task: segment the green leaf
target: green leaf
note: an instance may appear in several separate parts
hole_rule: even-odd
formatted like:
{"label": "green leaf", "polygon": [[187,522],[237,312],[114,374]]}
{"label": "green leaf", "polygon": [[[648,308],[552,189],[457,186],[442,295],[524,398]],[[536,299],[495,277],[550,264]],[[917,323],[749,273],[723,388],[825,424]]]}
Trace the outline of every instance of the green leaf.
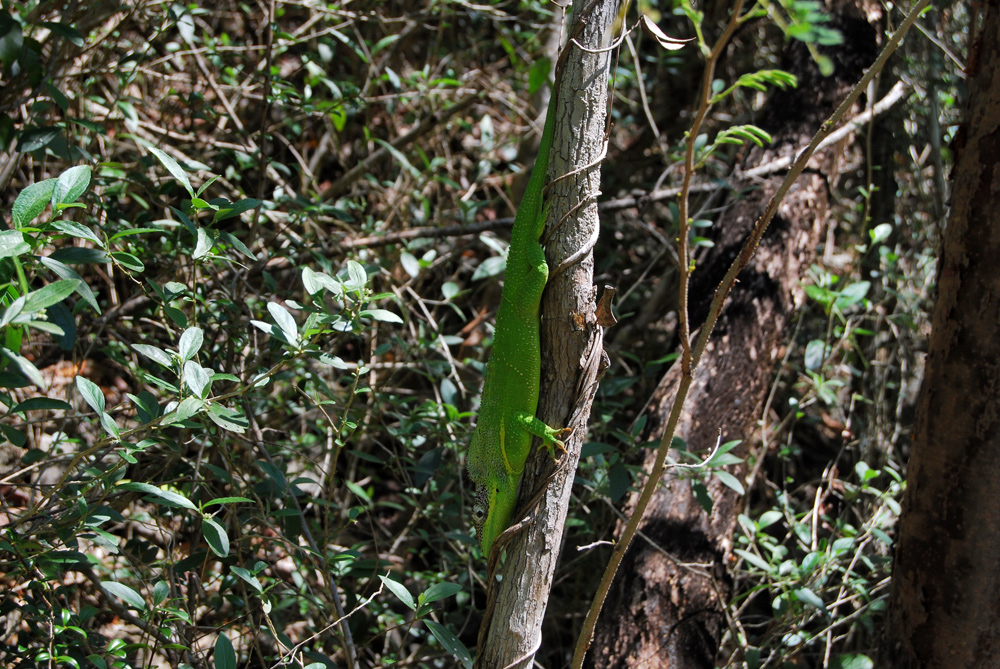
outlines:
{"label": "green leaf", "polygon": [[335,294],[341,293],[343,288],[340,281],[326,274],[316,272],[308,267],[304,267],[302,273],[303,284],[309,294],[314,295],[321,290],[325,289]]}
{"label": "green leaf", "polygon": [[230,547],[229,539],[224,529],[218,522],[213,519],[205,516],[202,523],[202,531],[206,541],[213,552],[220,557],[227,557],[229,553]]}
{"label": "green leaf", "polygon": [[5,438],[14,445],[20,447],[24,447],[27,441],[27,437],[25,433],[21,431],[4,424],[0,424],[0,432],[2,432]]}
{"label": "green leaf", "polygon": [[[74,118],[68,119],[73,123],[87,129],[87,130],[100,136],[108,136],[108,131],[104,126],[98,123],[86,119]],[[110,167],[108,171],[112,171]]]}
{"label": "green leaf", "polygon": [[418,180],[421,175],[420,171],[409,161],[403,153],[386,141],[379,139],[373,140],[385,149],[413,179]]}
{"label": "green leaf", "polygon": [[189,397],[183,400],[172,412],[168,414],[162,419],[161,424],[166,425],[170,425],[182,422],[202,411],[205,407],[204,401],[201,398]]}
{"label": "green leaf", "polygon": [[808,605],[820,610],[825,610],[824,601],[808,588],[799,588],[794,591],[798,600]]}
{"label": "green leaf", "polygon": [[187,508],[193,510],[197,508],[188,498],[181,494],[176,492],[162,489],[148,483],[136,482],[125,482],[117,485],[117,487],[123,490],[141,492],[158,498],[161,502],[168,506]]}
{"label": "green leaf", "polygon": [[90,407],[99,414],[105,413],[105,398],[99,387],[91,381],[81,376],[76,376],[76,383],[77,388],[83,398]]}
{"label": "green leaf", "polygon": [[18,140],[18,151],[22,153],[28,153],[42,149],[58,139],[62,131],[62,127],[58,126],[46,126],[42,127],[33,127],[22,132]]}
{"label": "green leaf", "polygon": [[893,229],[892,225],[888,223],[882,223],[875,226],[869,233],[872,245],[880,244],[882,242],[888,239],[892,233]]}
{"label": "green leaf", "polygon": [[132,348],[141,354],[168,369],[173,369],[173,359],[169,354],[155,346],[143,344],[132,344]]}
{"label": "green leaf", "polygon": [[347,111],[342,104],[338,104],[328,111],[328,115],[338,133],[343,131],[346,126],[346,123],[348,119]]}
{"label": "green leaf", "polygon": [[262,204],[261,200],[251,198],[238,201],[230,206],[221,208],[217,211],[213,218],[213,223],[219,221],[238,216],[247,211],[254,209]]}
{"label": "green leaf", "polygon": [[214,245],[214,242],[206,230],[199,228],[197,231],[197,240],[195,249],[193,253],[192,258],[196,260],[208,255]]}
{"label": "green leaf", "polygon": [[65,264],[49,257],[44,256],[40,258],[40,262],[51,270],[56,274],[63,279],[75,280],[79,282],[76,289],[81,298],[96,312],[100,314],[100,309],[93,291],[77,272]]}
{"label": "green leaf", "polygon": [[68,352],[72,350],[76,340],[76,322],[72,313],[65,303],[59,303],[46,309],[46,320],[63,331],[59,337],[58,342],[59,347],[64,351]]}
{"label": "green leaf", "polygon": [[506,267],[507,260],[505,256],[493,256],[481,262],[474,272],[472,278],[473,282],[489,277],[498,276],[503,273]]}
{"label": "green leaf", "polygon": [[267,306],[269,312],[284,335],[286,340],[290,343],[294,344],[298,343],[298,332],[297,325],[292,315],[280,304],[273,302],[269,302]]}
{"label": "green leaf", "polygon": [[775,510],[771,510],[762,514],[757,523],[757,527],[763,529],[783,519],[783,515],[782,512]]}
{"label": "green leaf", "polygon": [[872,669],[875,665],[872,659],[865,655],[861,654],[846,654],[833,657],[830,664],[830,669]]}
{"label": "green leaf", "polygon": [[351,492],[364,502],[366,506],[371,506],[373,502],[371,496],[363,487],[352,481],[344,479],[343,483]]}
{"label": "green leaf", "polygon": [[184,312],[170,305],[163,305],[163,311],[177,327],[187,327],[188,321],[187,317]]}
{"label": "green leaf", "polygon": [[377,321],[391,323],[395,323],[402,324],[404,321],[399,316],[392,312],[384,309],[373,309],[369,310],[363,310],[359,312],[359,316],[364,317],[369,317]]}
{"label": "green leaf", "polygon": [[209,372],[199,364],[189,359],[184,365],[183,370],[184,382],[193,393],[198,397],[204,399],[208,390],[210,389],[211,380]]}
{"label": "green leaf", "polygon": [[119,429],[113,418],[106,412],[99,413],[99,420],[106,433],[116,441],[120,439],[120,434]]}
{"label": "green leaf", "polygon": [[401,34],[395,33],[397,34],[391,34],[380,39],[371,49],[372,56],[378,53],[401,38]]}
{"label": "green leaf", "polygon": [[0,259],[10,257],[14,257],[22,255],[31,251],[31,247],[24,239],[23,233],[18,230],[7,230],[5,231],[0,231]]}
{"label": "green leaf", "polygon": [[4,12],[0,14],[0,61],[5,67],[10,68],[18,59],[22,51],[23,43],[23,36],[20,23],[12,19],[5,8]]}
{"label": "green leaf", "polygon": [[229,497],[222,497],[213,499],[203,505],[203,508],[207,508],[214,505],[245,502],[250,503],[254,500],[245,497],[235,496],[231,496]]}
{"label": "green leaf", "polygon": [[747,562],[768,573],[772,573],[772,567],[765,561],[752,552],[740,549],[734,549],[734,553],[744,558]]}
{"label": "green leaf", "polygon": [[147,391],[141,391],[138,396],[128,393],[125,394],[136,406],[139,420],[143,423],[149,423],[160,415],[160,409],[155,396],[151,393]]}
{"label": "green leaf", "polygon": [[[284,333],[274,324],[252,319],[251,318],[250,323],[267,334],[280,340],[284,340]],[[293,342],[286,342],[290,344]]]}
{"label": "green leaf", "polygon": [[79,247],[65,247],[55,250],[49,257],[60,262],[70,264],[107,264],[111,259],[108,253],[102,249],[98,249]]}
{"label": "green leaf", "polygon": [[247,569],[236,566],[231,566],[230,568],[233,573],[252,587],[259,593],[263,593],[263,589],[258,579]]}
{"label": "green leaf", "polygon": [[0,347],[0,352],[11,360],[25,378],[38,387],[44,389],[46,385],[44,378],[41,373],[33,363],[16,353],[4,347]]}
{"label": "green leaf", "polygon": [[817,339],[810,340],[805,348],[804,362],[807,369],[811,371],[818,371],[822,366],[830,349],[823,340]]}
{"label": "green leaf", "polygon": [[192,198],[195,196],[195,192],[185,172],[176,161],[176,160],[158,148],[151,146],[146,147],[161,163],[173,177],[182,184]]}
{"label": "green leaf", "polygon": [[348,290],[361,290],[367,283],[368,279],[367,274],[363,266],[355,261],[349,260],[347,263],[347,267],[349,282],[345,288]]}
{"label": "green leaf", "polygon": [[256,261],[257,259],[251,250],[240,240],[231,233],[224,231],[219,231],[219,239],[223,242],[230,245],[250,260]]}
{"label": "green leaf", "polygon": [[59,176],[51,198],[52,207],[55,207],[60,204],[67,204],[76,202],[89,186],[91,179],[91,170],[89,166],[82,165],[68,168]]}
{"label": "green leaf", "polygon": [[58,179],[52,178],[25,187],[17,197],[12,208],[12,219],[13,227],[18,230],[28,226],[50,203]]}
{"label": "green leaf", "polygon": [[217,639],[214,649],[214,669],[235,669],[237,668],[235,651],[231,642],[225,635],[220,634]]}
{"label": "green leaf", "polygon": [[736,492],[740,495],[744,495],[745,491],[744,487],[738,479],[728,472],[722,470],[714,472],[714,475],[725,485]]}
{"label": "green leaf", "polygon": [[742,513],[737,515],[737,521],[741,528],[748,537],[753,538],[757,533],[758,528],[756,523],[748,516]]}
{"label": "green leaf", "polygon": [[174,299],[183,294],[189,291],[185,284],[173,281],[169,281],[164,284],[164,288],[167,293],[163,298],[165,301]]}
{"label": "green leaf", "polygon": [[416,257],[405,251],[400,254],[400,261],[404,269],[410,277],[415,278],[419,275],[421,267],[419,262]]}
{"label": "green leaf", "polygon": [[61,400],[43,397],[34,397],[19,403],[10,409],[10,413],[16,413],[37,410],[72,410],[71,405]]}
{"label": "green leaf", "polygon": [[167,581],[161,580],[154,585],[153,592],[153,602],[155,606],[158,606],[166,600],[169,594],[169,584]]}
{"label": "green leaf", "polygon": [[339,356],[332,356],[322,352],[317,358],[320,363],[331,366],[337,369],[345,370],[349,369],[349,365],[342,360]]}
{"label": "green leaf", "polygon": [[214,423],[226,430],[240,434],[244,433],[249,426],[249,423],[243,414],[236,410],[228,408],[216,403],[211,403],[208,407],[208,416]]}
{"label": "green leaf", "polygon": [[113,235],[109,238],[109,242],[128,236],[150,233],[163,233],[163,230],[156,228],[131,228],[119,232]]}
{"label": "green leaf", "polygon": [[[9,306],[5,309],[0,317],[0,327],[5,327],[11,323],[16,322],[23,311],[26,301],[26,296],[21,296],[12,301]],[[8,340],[8,345],[15,346],[15,343]],[[16,331],[8,331],[9,334]],[[17,347],[20,348],[18,343]]]}
{"label": "green leaf", "polygon": [[838,295],[835,301],[836,308],[840,310],[844,310],[862,301],[865,297],[870,289],[870,281],[858,281],[844,288]]}
{"label": "green leaf", "polygon": [[75,46],[79,47],[83,47],[85,43],[83,35],[70,25],[64,23],[54,22],[42,22],[41,25],[47,28],[53,33],[61,36],[65,38]]}
{"label": "green leaf", "polygon": [[55,281],[27,295],[23,310],[26,313],[34,313],[60,302],[77,290],[80,281],[76,280],[64,280]]}
{"label": "green leaf", "polygon": [[199,351],[203,343],[204,333],[201,328],[195,326],[187,329],[181,335],[178,345],[178,351],[182,361],[187,361],[193,358]]}
{"label": "green leaf", "polygon": [[27,327],[46,332],[60,337],[66,334],[62,327],[57,324],[46,321],[38,320],[20,320],[19,318],[18,322],[23,324]]}
{"label": "green leaf", "polygon": [[704,483],[696,480],[691,482],[691,490],[697,500],[706,513],[711,514],[714,504],[714,502]]}
{"label": "green leaf", "polygon": [[552,69],[552,61],[548,58],[538,58],[531,66],[529,70],[529,94],[533,95],[547,85],[549,80],[549,75]]}
{"label": "green leaf", "polygon": [[123,584],[112,581],[101,581],[102,588],[114,596],[119,598],[132,607],[140,611],[146,611],[146,604],[142,597],[133,589]]}
{"label": "green leaf", "polygon": [[462,586],[455,583],[442,582],[435,584],[426,590],[420,597],[421,603],[428,604],[454,595],[462,591]]}
{"label": "green leaf", "polygon": [[466,669],[471,669],[473,666],[473,660],[469,651],[465,646],[450,629],[432,620],[425,620],[423,622],[434,637],[445,649],[461,662],[462,666]]}
{"label": "green leaf", "polygon": [[64,220],[52,223],[52,227],[61,232],[70,236],[90,241],[103,248],[105,244],[95,233],[88,228],[80,224],[73,221]]}
{"label": "green leaf", "polygon": [[119,252],[111,252],[111,258],[127,270],[133,272],[140,273],[145,270],[144,264],[133,254],[119,251]]}
{"label": "green leaf", "polygon": [[412,610],[416,610],[416,605],[412,596],[404,585],[385,576],[379,576],[379,577],[388,589],[409,608]]}

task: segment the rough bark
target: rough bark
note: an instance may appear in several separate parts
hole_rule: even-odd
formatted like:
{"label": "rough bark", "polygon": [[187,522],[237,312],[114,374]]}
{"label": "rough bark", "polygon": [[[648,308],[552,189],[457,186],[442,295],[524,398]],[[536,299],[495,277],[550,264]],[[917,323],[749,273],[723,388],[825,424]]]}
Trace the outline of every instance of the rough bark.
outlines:
{"label": "rough bark", "polygon": [[[596,321],[592,250],[598,231],[596,199],[600,182],[600,160],[604,147],[610,52],[587,53],[570,44],[557,72],[557,121],[549,167],[548,222],[544,238],[551,275],[542,304],[542,390],[538,415],[548,424],[575,428],[556,469],[544,448],[531,456],[521,483],[519,519],[530,513],[533,520],[506,545],[506,559],[497,568],[498,579],[491,579],[486,615],[482,626],[476,667],[530,667],[541,642],[541,627],[553,579],[574,476],[586,430],[603,353],[601,331]],[[611,42],[611,26],[619,0],[592,0],[573,12],[571,36],[588,49],[606,48]],[[545,490],[536,506],[532,491]]]}
{"label": "rough bark", "polygon": [[1000,262],[1000,209],[997,205],[1000,188],[1000,8],[995,0],[985,4],[985,17],[969,56],[967,120],[956,141],[957,155],[953,176],[952,208],[944,235],[925,375],[917,407],[917,417],[893,577],[888,630],[880,666],[903,668],[926,667],[1000,667],[1000,448]]}
{"label": "rough bark", "polygon": [[[600,667],[714,667],[730,590],[725,567],[737,514],[742,510],[742,499],[714,478],[708,487],[714,504],[710,515],[694,500],[688,481],[668,473],[640,528],[647,540],[635,544],[627,554],[601,620],[594,645],[593,664]],[[812,261],[826,223],[828,184],[836,182],[844,147],[834,145],[818,156],[784,201],[749,267],[742,273],[698,369],[678,432],[690,450],[707,453],[717,441],[744,440],[736,453],[745,456],[767,393],[780,342],[785,340],[794,311],[801,302],[800,279]],[[797,152],[836,106],[875,55],[875,32],[864,20],[839,17],[847,43],[832,54],[838,65],[832,78],[821,78],[807,54],[795,46],[784,68],[799,75],[799,88],[775,96],[765,125],[775,139],[768,149],[751,153],[744,167],[755,167]],[[749,229],[780,181],[779,175],[762,182],[747,198],[733,205],[712,227],[719,232],[712,254],[698,265],[692,279],[691,323],[703,321],[714,289],[739,250]],[[658,440],[681,372],[673,368],[665,377],[649,408],[654,424],[651,438]],[[737,468],[731,472],[740,478],[744,472]]]}

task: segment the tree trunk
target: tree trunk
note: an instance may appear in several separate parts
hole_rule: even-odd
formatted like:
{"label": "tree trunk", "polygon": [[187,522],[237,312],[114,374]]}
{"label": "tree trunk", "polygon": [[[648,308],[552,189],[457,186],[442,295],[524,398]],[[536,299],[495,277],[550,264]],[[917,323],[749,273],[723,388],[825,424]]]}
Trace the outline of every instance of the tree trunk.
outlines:
{"label": "tree trunk", "polygon": [[[604,150],[611,29],[619,0],[592,0],[573,10],[570,36],[592,52],[585,52],[570,43],[557,71],[557,120],[549,163],[548,222],[543,238],[551,276],[542,303],[542,390],[538,414],[548,425],[573,427],[574,431],[565,441],[567,451],[555,469],[546,449],[536,450],[529,459],[521,484],[518,520],[530,514],[531,520],[506,546],[506,560],[500,563],[490,581],[486,614],[481,627],[476,667],[530,667],[541,644],[541,627],[552,584],[575,473],[600,372],[603,354],[601,329],[596,323],[592,252],[598,229],[597,202],[600,182],[600,159]],[[536,506],[533,492],[545,490]]]}
{"label": "tree trunk", "polygon": [[[713,478],[708,488],[714,504],[709,515],[694,498],[687,480],[671,473],[665,476],[640,530],[648,540],[636,542],[625,558],[598,627],[593,654],[594,667],[712,668],[725,625],[724,612],[732,591],[725,571],[737,515],[742,509],[742,498]],[[734,453],[746,457],[769,387],[780,346],[786,339],[793,314],[803,299],[799,282],[812,261],[826,225],[828,184],[837,182],[844,145],[840,143],[814,158],[808,171],[786,197],[748,268],[740,276],[698,369],[677,434],[692,452],[708,453],[721,436],[722,441],[744,440]],[[747,167],[759,167],[783,156],[795,156],[875,58],[876,34],[864,19],[838,18],[846,42],[830,54],[837,64],[834,76],[822,78],[805,49],[794,43],[785,68],[799,76],[799,88],[774,95],[765,127],[775,139],[766,150],[750,152]],[[709,257],[699,263],[692,277],[691,324],[704,321],[714,289],[738,252],[761,209],[781,181],[781,174],[766,178],[750,196],[732,205],[713,226],[719,237]],[[681,372],[675,367],[664,378],[649,410],[655,424],[650,439],[659,439]],[[742,480],[746,468],[741,466],[729,471]]]}
{"label": "tree trunk", "polygon": [[1000,10],[995,0],[986,4],[982,27],[970,51],[967,68],[969,94],[966,121],[956,140],[952,206],[944,237],[926,369],[920,397],[890,597],[890,619],[880,667],[1000,667],[1000,406],[1000,262],[1000,209],[997,205],[1000,188]]}

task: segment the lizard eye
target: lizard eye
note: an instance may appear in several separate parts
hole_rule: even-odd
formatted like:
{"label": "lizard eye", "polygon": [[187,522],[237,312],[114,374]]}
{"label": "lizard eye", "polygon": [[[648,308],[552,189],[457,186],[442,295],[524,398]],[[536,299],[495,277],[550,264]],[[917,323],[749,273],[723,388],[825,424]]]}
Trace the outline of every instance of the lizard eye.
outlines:
{"label": "lizard eye", "polygon": [[474,522],[481,523],[485,520],[486,515],[486,511],[484,507],[480,504],[475,504],[473,507],[473,518]]}

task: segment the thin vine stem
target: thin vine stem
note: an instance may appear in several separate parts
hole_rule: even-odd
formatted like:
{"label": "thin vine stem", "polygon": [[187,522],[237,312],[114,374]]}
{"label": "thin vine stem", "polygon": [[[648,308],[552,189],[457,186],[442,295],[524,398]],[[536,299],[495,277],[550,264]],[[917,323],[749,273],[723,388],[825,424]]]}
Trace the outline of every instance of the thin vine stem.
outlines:
{"label": "thin vine stem", "polygon": [[678,250],[680,278],[678,317],[682,351],[681,356],[682,372],[689,377],[693,370],[688,306],[690,275],[690,241],[689,198],[692,180],[695,169],[695,154],[697,139],[702,125],[711,107],[712,93],[712,84],[717,63],[730,39],[741,22],[740,15],[743,5],[743,0],[736,0],[727,26],[707,56],[699,106],[687,136],[684,166],[684,173],[679,201],[679,217]]}

